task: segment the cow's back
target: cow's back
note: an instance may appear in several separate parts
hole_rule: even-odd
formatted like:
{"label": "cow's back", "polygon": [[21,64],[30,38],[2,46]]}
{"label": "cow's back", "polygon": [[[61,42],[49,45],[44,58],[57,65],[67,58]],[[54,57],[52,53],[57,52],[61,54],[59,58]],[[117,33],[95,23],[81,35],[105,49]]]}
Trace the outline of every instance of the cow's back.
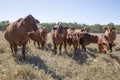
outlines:
{"label": "cow's back", "polygon": [[82,44],[87,45],[91,43],[97,43],[98,37],[93,35],[91,35],[87,33],[81,33],[80,40],[80,44]]}

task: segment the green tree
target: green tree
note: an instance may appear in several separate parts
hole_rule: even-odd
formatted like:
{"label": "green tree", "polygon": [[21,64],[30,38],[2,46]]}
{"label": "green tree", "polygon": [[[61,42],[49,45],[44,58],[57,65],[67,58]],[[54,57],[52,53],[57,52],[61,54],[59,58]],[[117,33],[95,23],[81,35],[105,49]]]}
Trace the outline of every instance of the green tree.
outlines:
{"label": "green tree", "polygon": [[5,21],[1,21],[0,24],[0,30],[2,31],[6,29],[6,25],[9,23],[9,20]]}
{"label": "green tree", "polygon": [[107,26],[115,27],[114,23],[110,22],[112,23],[108,23]]}

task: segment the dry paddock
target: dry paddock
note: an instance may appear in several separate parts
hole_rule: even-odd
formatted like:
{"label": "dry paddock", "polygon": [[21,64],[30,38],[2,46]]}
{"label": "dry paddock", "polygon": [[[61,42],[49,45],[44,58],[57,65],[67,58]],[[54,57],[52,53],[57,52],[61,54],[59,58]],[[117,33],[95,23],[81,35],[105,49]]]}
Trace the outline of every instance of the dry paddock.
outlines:
{"label": "dry paddock", "polygon": [[[91,44],[86,47],[87,48],[87,52],[84,53],[80,51],[80,49],[79,48],[76,55],[74,55],[72,46],[70,47],[67,54],[64,53],[64,49],[62,49],[62,55],[56,54],[58,55],[54,55],[53,52],[53,46],[51,38],[51,35],[49,34],[47,43],[45,48],[43,49],[39,49],[36,44],[36,46],[34,46],[32,41],[27,45],[26,52],[27,59],[24,61],[23,59],[22,61],[21,48],[19,48],[18,55],[17,57],[13,57],[13,56],[10,50],[8,42],[5,40],[2,32],[0,32],[0,80],[120,80],[120,35],[118,34],[117,33],[117,38],[115,41],[116,45],[113,49],[113,52],[111,53],[108,52],[107,54],[102,53],[102,54],[97,53],[97,44]],[[98,34],[93,34],[96,35],[100,35]]]}

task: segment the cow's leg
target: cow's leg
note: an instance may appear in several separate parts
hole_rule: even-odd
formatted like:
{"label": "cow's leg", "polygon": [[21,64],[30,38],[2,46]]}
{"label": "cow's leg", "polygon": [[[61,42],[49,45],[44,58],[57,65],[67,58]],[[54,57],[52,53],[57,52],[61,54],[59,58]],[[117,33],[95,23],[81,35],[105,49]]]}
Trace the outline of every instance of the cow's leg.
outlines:
{"label": "cow's leg", "polygon": [[84,44],[82,44],[82,51],[85,52],[86,52],[86,49]]}
{"label": "cow's leg", "polygon": [[36,41],[34,41],[34,47],[36,45]]}
{"label": "cow's leg", "polygon": [[76,48],[75,44],[73,44],[74,50],[75,55],[76,53]]}
{"label": "cow's leg", "polygon": [[11,43],[10,46],[10,47],[13,54],[14,54],[13,47]]}
{"label": "cow's leg", "polygon": [[106,53],[106,51],[103,52]]}
{"label": "cow's leg", "polygon": [[100,44],[98,45],[99,53],[103,52],[102,51],[102,46]]}
{"label": "cow's leg", "polygon": [[17,45],[14,44],[14,56],[17,56]]}
{"label": "cow's leg", "polygon": [[61,52],[62,44],[61,42],[59,49],[60,54],[61,56]]}
{"label": "cow's leg", "polygon": [[78,47],[80,48],[80,43],[78,43]]}
{"label": "cow's leg", "polygon": [[65,52],[67,55],[67,41],[64,41],[64,46]]}
{"label": "cow's leg", "polygon": [[22,45],[22,49],[23,59],[25,60],[26,59],[25,54],[25,45],[26,44]]}
{"label": "cow's leg", "polygon": [[112,43],[109,44],[110,48],[110,52],[112,52]]}
{"label": "cow's leg", "polygon": [[55,55],[57,52],[57,47],[55,43],[54,44],[54,49]]}
{"label": "cow's leg", "polygon": [[46,42],[41,42],[42,49],[44,47],[45,43]]}
{"label": "cow's leg", "polygon": [[86,50],[85,45],[83,46],[84,52],[86,52]]}
{"label": "cow's leg", "polygon": [[40,48],[40,42],[38,41],[37,40],[38,48]]}

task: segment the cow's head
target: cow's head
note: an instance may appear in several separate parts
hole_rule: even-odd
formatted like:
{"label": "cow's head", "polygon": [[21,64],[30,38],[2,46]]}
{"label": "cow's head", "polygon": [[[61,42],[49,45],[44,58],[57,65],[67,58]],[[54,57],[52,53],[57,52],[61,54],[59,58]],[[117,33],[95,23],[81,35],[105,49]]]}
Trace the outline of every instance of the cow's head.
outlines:
{"label": "cow's head", "polygon": [[92,42],[95,43],[97,43],[98,39],[98,36],[94,35],[90,35],[92,36],[90,37]]}
{"label": "cow's head", "polygon": [[68,30],[67,28],[67,37],[65,38],[69,39],[72,39],[72,33],[74,30],[73,31],[70,27]]}
{"label": "cow's head", "polygon": [[88,33],[90,29],[89,27],[83,27],[85,28],[81,29],[81,32],[85,32]]}
{"label": "cow's head", "polygon": [[55,30],[53,31],[57,31],[57,34],[63,34],[64,32],[64,28],[61,22],[59,22],[59,23],[55,25],[53,29]]}
{"label": "cow's head", "polygon": [[40,38],[43,40],[41,41],[46,41],[47,39],[47,37],[48,31],[46,27],[42,27],[41,28],[40,27],[38,31]]}
{"label": "cow's head", "polygon": [[20,26],[25,27],[28,32],[32,31],[36,31],[38,29],[37,24],[37,23],[41,23],[31,15],[29,15],[25,17],[22,22]]}
{"label": "cow's head", "polygon": [[110,33],[116,29],[115,27],[108,26],[104,28],[106,32],[107,31]]}
{"label": "cow's head", "polygon": [[77,32],[73,32],[72,35],[72,41],[75,46],[78,47],[78,46],[80,39],[80,34]]}

